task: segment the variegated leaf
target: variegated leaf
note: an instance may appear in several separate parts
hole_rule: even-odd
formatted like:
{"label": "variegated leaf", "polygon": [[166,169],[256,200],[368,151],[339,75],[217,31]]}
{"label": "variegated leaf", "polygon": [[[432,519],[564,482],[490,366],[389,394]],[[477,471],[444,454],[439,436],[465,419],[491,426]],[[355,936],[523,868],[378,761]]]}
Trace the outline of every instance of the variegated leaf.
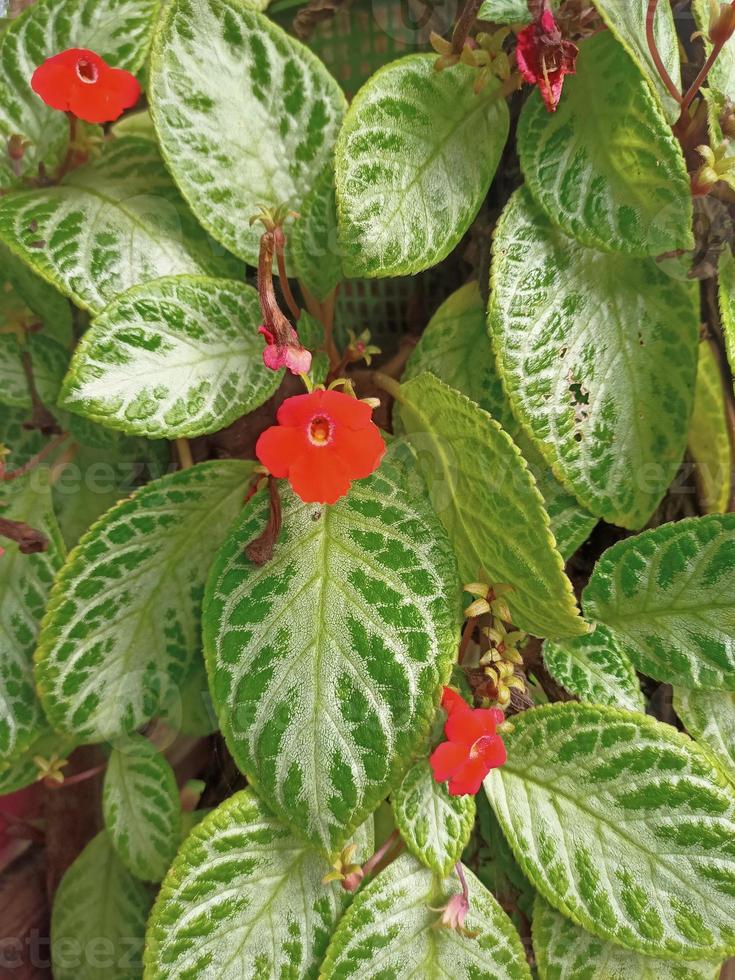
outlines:
{"label": "variegated leaf", "polygon": [[90,842],[66,872],[55,895],[51,924],[51,954],[54,980],[139,980],[146,921],[151,902],[149,889],[130,874],[117,857],[107,833],[103,831]]}
{"label": "variegated leaf", "polygon": [[590,512],[609,521],[635,530],[647,521],[675,475],[685,450],[696,376],[699,312],[694,284],[670,278],[655,262],[599,252],[582,246],[553,227],[524,188],[510,200],[495,234],[489,320],[499,367],[513,410],[561,481]]}
{"label": "variegated leaf", "polygon": [[706,513],[724,513],[728,512],[732,491],[733,458],[723,377],[718,358],[711,343],[705,340],[700,343],[698,371],[694,404],[688,439],[689,451],[696,465],[696,475],[700,500]]}
{"label": "variegated leaf", "polygon": [[[349,899],[337,882],[326,886],[321,881],[329,867],[323,857],[291,834],[268,811],[249,789],[229,798],[195,827],[183,844],[162,886],[148,926],[144,980],[239,980],[246,977],[315,978],[329,938]],[[365,861],[372,847],[371,833],[364,827],[357,836],[356,860]]]}
{"label": "variegated leaf", "polygon": [[533,913],[533,941],[540,980],[714,980],[719,975],[720,963],[704,960],[685,962],[649,957],[626,949],[591,935],[537,896]]}
{"label": "variegated leaf", "polygon": [[520,940],[508,918],[492,896],[468,869],[464,869],[469,889],[469,910],[464,927],[475,936],[468,936],[455,929],[436,928],[443,906],[460,890],[457,878],[443,882],[410,855],[402,855],[359,892],[334,934],[320,975],[322,980],[397,980],[409,977],[433,978],[450,977],[454,980],[530,980],[531,976]]}
{"label": "variegated leaf", "polygon": [[248,221],[263,206],[288,205],[298,212],[330,159],[346,102],[339,86],[314,54],[247,3],[236,0],[174,0],[161,19],[152,50],[150,95],[153,118],[165,158],[183,194],[200,221],[218,241],[251,265],[257,265],[261,230]]}
{"label": "variegated leaf", "polygon": [[527,185],[547,214],[563,231],[588,247],[635,256],[656,256],[665,252],[693,248],[691,185],[681,147],[634,62],[610,32],[600,32],[581,45],[576,74],[565,81],[563,96],[556,112],[549,113],[538,90],[526,102],[519,121],[518,149]]}
{"label": "variegated leaf", "polygon": [[334,169],[331,162],[320,176],[299,210],[300,217],[288,229],[287,259],[292,262],[294,274],[318,300],[324,300],[342,280],[342,263],[337,231],[337,219]]}
{"label": "variegated leaf", "polygon": [[660,526],[617,543],[602,555],[582,596],[586,614],[613,629],[638,669],[656,679],[688,687],[735,691],[735,608],[731,599],[735,591],[735,514],[691,518]]}
{"label": "variegated leaf", "polygon": [[113,847],[124,865],[137,877],[146,881],[161,881],[177,851],[181,834],[181,808],[175,774],[169,764],[152,743],[142,736],[133,735],[116,743],[110,756],[104,780],[103,803],[104,822]]}
{"label": "variegated leaf", "polygon": [[427,370],[446,384],[465,394],[496,419],[517,444],[533,475],[544,500],[558,548],[563,557],[567,558],[586,540],[596,523],[596,519],[579,505],[576,500],[555,478],[541,454],[513,416],[498,373],[487,334],[485,308],[477,282],[472,281],[453,292],[437,310],[422,334],[407,364],[402,380],[409,380]]}
{"label": "variegated leaf", "polygon": [[[655,64],[647,41],[646,30],[646,17],[649,4],[647,0],[591,0],[613,34],[626,49],[639,67],[660,101],[667,119],[672,124],[680,116],[680,106],[667,89]],[[654,39],[663,63],[674,85],[680,89],[681,81],[679,42],[670,4],[659,3],[656,9],[654,23]]]}
{"label": "variegated leaf", "polygon": [[[29,419],[32,404],[27,375],[23,363],[23,354],[30,357],[33,379],[41,401],[51,409],[55,406],[63,377],[69,362],[69,352],[56,341],[42,334],[31,333],[25,336],[22,345],[15,333],[0,333],[0,402],[6,405],[25,409]],[[2,302],[0,298],[0,315],[2,310]]]}
{"label": "variegated leaf", "polygon": [[543,649],[544,663],[555,680],[584,702],[613,705],[632,710],[643,710],[645,705],[636,673],[630,659],[618,643],[614,634],[599,623],[594,630],[587,635],[560,642],[545,641]]}
{"label": "variegated leaf", "polygon": [[396,824],[407,847],[424,865],[443,876],[448,875],[461,856],[470,836],[475,816],[475,801],[473,796],[450,796],[445,783],[436,783],[428,761],[420,760],[409,769],[400,786],[392,795],[392,807]]}
{"label": "variegated leaf", "polygon": [[[147,51],[159,0],[37,0],[0,36],[0,142],[4,147],[9,137],[18,134],[26,143],[20,173],[22,177],[36,178],[39,174],[39,164],[43,164],[47,173],[52,174],[64,157],[68,142],[69,124],[65,114],[47,107],[29,86],[33,71],[47,58],[71,47],[92,49],[114,66],[135,72],[142,65]],[[18,176],[14,173],[9,156],[4,151],[0,158],[0,188],[18,184]]]}
{"label": "variegated leaf", "polygon": [[96,315],[119,294],[135,285],[169,275],[179,274],[237,276],[238,265],[203,233],[173,185],[154,144],[150,139],[130,136],[109,143],[101,159],[69,173],[60,185],[32,191],[16,192],[0,198],[0,237],[26,264],[81,307]]}
{"label": "variegated leaf", "polygon": [[13,761],[36,739],[46,731],[47,725],[35,691],[32,659],[41,620],[55,573],[63,561],[64,547],[53,511],[48,471],[36,470],[26,476],[0,486],[0,517],[25,522],[45,535],[48,541],[48,550],[32,554],[23,554],[16,543],[1,539],[4,552],[0,558],[0,761]]}
{"label": "variegated leaf", "polygon": [[415,273],[441,261],[459,242],[479,210],[494,175],[508,135],[509,117],[506,103],[494,79],[477,95],[472,88],[476,73],[463,64],[437,74],[434,69],[435,55],[413,54],[388,64],[373,75],[353,99],[339,137],[336,153],[336,179],[340,237],[344,250],[343,265],[348,276],[391,276]]}
{"label": "variegated leaf", "polygon": [[203,463],[152,482],[110,509],[85,535],[69,555],[54,584],[37,651],[36,680],[46,713],[56,728],[89,742],[112,739],[137,729],[156,713],[185,674],[199,649],[199,615],[204,582],[211,559],[241,508],[253,464],[247,462],[224,460]]}
{"label": "variegated leaf", "polygon": [[451,547],[416,481],[415,463],[404,445],[388,451],[378,473],[354,484],[348,496],[329,508],[305,504],[282,486],[283,529],[271,561],[258,567],[245,556],[244,547],[264,530],[268,514],[268,499],[258,494],[216,558],[210,574],[204,608],[204,638],[212,694],[222,730],[233,757],[269,805],[296,831],[328,851],[336,850],[396,784],[426,731],[442,684],[447,680],[458,644],[459,585]]}
{"label": "variegated leaf", "polygon": [[169,439],[192,437],[219,430],[258,407],[274,393],[284,374],[267,369],[262,361],[263,339],[257,332],[263,318],[255,288],[232,280],[179,276],[155,280],[123,294],[97,318],[78,344],[60,396],[63,407],[102,424],[130,434]]}
{"label": "variegated leaf", "polygon": [[597,936],[647,955],[696,960],[708,957],[723,959],[735,951],[735,789],[694,742],[674,729],[647,716],[614,708],[567,702],[532,709],[513,717],[514,730],[505,737],[509,760],[485,779],[486,792],[525,875],[549,903]]}
{"label": "variegated leaf", "polygon": [[481,581],[510,584],[514,589],[506,596],[515,625],[539,636],[573,636],[587,631],[587,625],[581,620],[561,555],[557,551],[540,494],[518,448],[499,424],[468,398],[426,373],[400,386],[397,392],[399,421],[414,448],[428,488],[432,505],[448,532],[456,552],[462,583]]}
{"label": "variegated leaf", "polygon": [[682,688],[674,688],[674,707],[690,734],[717,763],[735,784],[735,694],[721,691],[689,690]]}

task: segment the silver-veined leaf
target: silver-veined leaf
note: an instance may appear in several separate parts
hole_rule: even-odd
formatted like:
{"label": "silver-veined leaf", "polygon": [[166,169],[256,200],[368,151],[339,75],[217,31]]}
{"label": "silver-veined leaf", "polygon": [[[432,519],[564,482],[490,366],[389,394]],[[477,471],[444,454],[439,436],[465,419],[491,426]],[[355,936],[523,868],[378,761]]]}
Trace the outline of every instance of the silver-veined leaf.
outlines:
{"label": "silver-veined leaf", "polygon": [[489,320],[500,371],[514,411],[560,480],[593,515],[634,530],[647,521],[675,475],[684,454],[693,401],[697,365],[699,312],[693,283],[672,279],[652,261],[594,251],[567,237],[549,222],[524,188],[511,199],[495,233]]}
{"label": "silver-veined leaf", "polygon": [[96,319],[77,347],[60,396],[63,407],[99,423],[130,434],[169,439],[198,436],[218,430],[258,407],[274,393],[284,373],[267,370],[262,360],[263,340],[257,332],[263,318],[255,288],[232,280],[179,276],[151,281],[122,295]]}
{"label": "silver-veined leaf", "polygon": [[283,528],[272,559],[260,567],[250,562],[242,549],[264,530],[269,502],[263,493],[256,497],[215,559],[208,582],[204,613],[204,641],[211,689],[221,728],[233,757],[265,800],[293,829],[330,852],[337,848],[399,781],[410,757],[426,733],[442,683],[447,680],[458,643],[459,586],[454,557],[442,527],[431,512],[409,451],[401,445],[388,452],[377,474],[354,484],[349,494],[329,508],[306,504],[282,486]]}
{"label": "silver-veined leaf", "polygon": [[679,144],[633,60],[607,30],[585,41],[580,50],[576,74],[566,80],[558,110],[550,114],[537,90],[524,105],[519,124],[518,149],[527,185],[548,216],[568,234],[589,247],[634,256],[655,256],[670,251],[692,248],[692,198],[685,160]]}
{"label": "silver-veined leaf", "polygon": [[146,881],[161,881],[177,851],[181,833],[181,808],[175,774],[169,764],[150,741],[138,734],[117,741],[110,755],[104,781],[103,800],[104,821],[113,847],[124,865],[137,877]]}
{"label": "silver-veined leaf", "polygon": [[[649,0],[593,0],[594,5],[613,34],[626,49],[637,64],[660,101],[667,119],[672,124],[680,116],[680,106],[667,89],[653,60],[647,41],[645,24]],[[669,75],[677,89],[681,84],[679,42],[670,3],[658,3],[654,21],[654,35],[658,51]]]}
{"label": "silver-veined leaf", "polygon": [[485,779],[485,789],[523,871],[547,901],[595,935],[648,955],[697,960],[705,957],[724,958],[735,951],[735,789],[690,738],[647,716],[614,708],[566,702],[532,709],[514,717],[514,730],[505,737],[509,760]]}
{"label": "silver-veined leaf", "polygon": [[543,649],[544,663],[555,680],[581,700],[589,703],[608,704],[632,710],[643,710],[645,705],[636,673],[630,659],[618,643],[614,634],[599,623],[594,630],[587,635],[559,642],[545,641]]}
{"label": "silver-veined leaf", "polygon": [[[329,938],[350,898],[337,882],[325,886],[321,880],[329,868],[323,856],[296,837],[274,818],[249,789],[230,797],[192,830],[181,848],[163,884],[148,925],[144,980],[240,980],[245,977],[315,978]],[[363,862],[369,855],[372,835],[363,828],[356,838],[356,861]]]}
{"label": "silver-veined leaf", "polygon": [[617,543],[602,555],[582,596],[586,614],[612,628],[638,669],[654,678],[687,687],[735,691],[735,608],[732,599],[735,589],[735,515],[729,514],[686,519],[657,527]]}
{"label": "silver-veined leaf", "polygon": [[533,943],[540,980],[714,980],[719,974],[721,964],[704,960],[687,963],[645,956],[594,936],[584,930],[537,896],[533,911]]}
{"label": "silver-veined leaf", "polygon": [[0,516],[10,520],[25,522],[46,536],[49,549],[35,554],[23,554],[16,543],[1,539],[4,552],[0,558],[0,760],[12,761],[48,728],[35,691],[32,659],[41,620],[54,576],[63,561],[64,547],[53,511],[48,471],[40,469],[16,480],[0,485]]}
{"label": "silver-veined leaf", "polygon": [[15,192],[0,199],[0,238],[37,273],[80,306],[96,315],[120,293],[138,284],[169,275],[184,274],[221,276],[237,275],[238,265],[205,235],[178,194],[162,162],[155,143],[145,138],[129,136],[108,144],[101,159],[69,173],[59,185],[31,191]]}
{"label": "silver-veined leaf", "polygon": [[342,262],[337,230],[337,218],[334,169],[331,160],[298,211],[300,216],[288,229],[287,259],[293,263],[293,272],[302,284],[319,300],[324,300],[342,280]]}
{"label": "silver-veined leaf", "polygon": [[428,370],[446,384],[465,394],[496,419],[517,444],[533,475],[544,500],[558,548],[563,557],[567,558],[587,539],[597,520],[579,505],[574,497],[556,480],[539,451],[513,416],[498,373],[487,334],[485,306],[477,282],[473,281],[459,288],[444,301],[429,321],[407,363],[402,380],[407,381]]}
{"label": "silver-veined leaf", "polygon": [[470,836],[475,816],[475,800],[472,795],[450,796],[445,783],[437,783],[426,759],[417,762],[409,769],[400,786],[392,795],[392,805],[395,822],[409,851],[425,865],[442,876],[448,875],[461,856]]}
{"label": "silver-veined leaf", "polygon": [[46,713],[58,730],[73,734],[81,741],[109,740],[137,729],[154,715],[186,673],[200,647],[199,620],[203,587],[210,561],[242,506],[253,464],[232,459],[204,463],[153,481],[109,510],[81,539],[56,578],[36,653],[36,681]]}
{"label": "silver-veined leaf", "polygon": [[351,104],[338,140],[336,155],[337,199],[340,237],[344,250],[343,266],[350,277],[394,276],[414,273],[439,263],[459,242],[480,208],[494,175],[508,135],[509,113],[495,79],[477,95],[472,88],[477,73],[463,64],[439,73],[434,70],[435,55],[415,53],[386,65],[368,80]]}
{"label": "silver-veined leaf", "polygon": [[477,935],[470,937],[450,928],[436,928],[443,907],[460,889],[457,877],[443,882],[410,855],[402,855],[359,892],[334,934],[320,975],[323,980],[350,980],[359,976],[361,980],[401,980],[406,977],[450,977],[454,980],[530,980],[530,973],[519,937],[505,913],[492,896],[468,869],[464,869],[469,889],[469,911],[464,927]]}
{"label": "silver-veined leaf", "polygon": [[[69,48],[88,48],[98,53],[113,66],[135,72],[142,64],[146,55],[159,0],[64,0],[37,0],[0,35],[0,141],[4,147],[10,135],[20,135],[26,144],[20,170],[20,177],[38,178],[40,164],[44,165],[47,174],[52,174],[65,155],[69,136],[69,124],[65,114],[46,106],[31,89],[30,81],[34,71],[45,59]],[[0,187],[14,186],[20,178],[13,170],[8,156],[4,151],[0,159]]]}
{"label": "silver-veined leaf", "polygon": [[161,18],[152,50],[150,95],[152,114],[164,156],[183,194],[204,227],[220,242],[251,265],[257,265],[261,229],[248,223],[262,205],[299,209],[333,155],[334,140],[344,112],[345,100],[339,86],[316,56],[249,4],[238,0],[174,0]]}
{"label": "silver-veined leaf", "polygon": [[54,980],[139,980],[146,922],[151,903],[149,889],[130,874],[117,857],[107,833],[103,831],[90,842],[66,872],[55,895],[51,923],[51,952]]}
{"label": "silver-veined leaf", "polygon": [[703,750],[709,753],[735,785],[735,694],[721,691],[689,690],[682,688],[674,688],[674,708],[692,737],[699,743]]}
{"label": "silver-veined leaf", "polygon": [[506,596],[515,625],[539,636],[574,636],[588,630],[581,619],[563,563],[552,536],[542,498],[517,446],[496,421],[469,399],[426,372],[402,385],[396,393],[400,422],[416,452],[434,509],[446,528],[456,552],[462,582],[507,583],[514,589]]}

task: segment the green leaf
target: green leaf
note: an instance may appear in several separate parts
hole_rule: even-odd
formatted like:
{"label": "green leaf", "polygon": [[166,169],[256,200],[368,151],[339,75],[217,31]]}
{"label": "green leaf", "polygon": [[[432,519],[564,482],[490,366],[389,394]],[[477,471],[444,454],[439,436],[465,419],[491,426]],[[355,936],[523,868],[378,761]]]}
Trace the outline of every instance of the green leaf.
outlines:
{"label": "green leaf", "polygon": [[513,416],[498,373],[487,335],[485,308],[477,282],[473,281],[452,293],[439,307],[429,322],[406,365],[403,380],[409,380],[427,370],[446,384],[469,397],[499,422],[519,447],[543,496],[559,551],[565,558],[572,554],[588,537],[596,522],[556,480],[540,453]]}
{"label": "green leaf", "polygon": [[70,347],[73,340],[73,331],[70,304],[58,292],[41,278],[35,275],[4,246],[0,245],[0,265],[2,269],[0,276],[10,284],[18,297],[36,316],[42,326],[43,334],[65,347]]}
{"label": "green leaf", "polygon": [[[494,22],[500,24],[525,24],[530,22],[531,18],[527,0],[483,0],[477,15],[478,19]],[[551,0],[551,5],[554,10],[559,6],[560,0]]]}
{"label": "green leaf", "polygon": [[731,370],[735,370],[735,259],[729,249],[725,249],[721,255],[718,271],[719,303],[722,325],[728,360]]}
{"label": "green leaf", "polygon": [[628,656],[620,647],[613,633],[599,623],[590,634],[559,643],[545,641],[543,649],[544,663],[554,679],[582,701],[616,706],[633,710],[644,710],[645,704],[635,670]]}
{"label": "green leaf", "polygon": [[735,609],[731,600],[735,586],[735,515],[729,514],[687,519],[661,526],[617,543],[602,555],[583,594],[584,612],[613,629],[638,669],[656,679],[688,687],[735,690]]}
{"label": "green leaf", "polygon": [[149,889],[129,873],[116,855],[107,833],[102,832],[91,841],[66,872],[55,896],[51,924],[51,951],[54,980],[139,980],[146,920],[151,903]]}
{"label": "green leaf", "polygon": [[266,801],[296,831],[328,851],[336,850],[402,777],[409,758],[427,732],[441,684],[447,680],[458,644],[459,585],[450,545],[416,481],[415,465],[405,445],[389,450],[377,474],[354,484],[348,496],[328,508],[304,504],[289,490],[282,486],[283,529],[271,562],[257,567],[245,557],[243,548],[264,530],[269,510],[265,493],[256,497],[217,556],[210,574],[204,608],[204,641],[211,689],[221,728],[234,759]]}
{"label": "green leaf", "polygon": [[232,280],[180,276],[156,280],[126,292],[100,315],[80,341],[62,388],[61,403],[67,409],[123,432],[154,438],[194,437],[218,430],[258,407],[272,395],[282,380],[283,372],[271,372],[262,361],[263,340],[257,332],[263,317],[255,288]]}
{"label": "green leaf", "polygon": [[205,235],[177,193],[152,140],[130,136],[108,144],[102,159],[69,173],[60,185],[27,192],[16,192],[0,198],[0,238],[38,274],[91,314],[98,314],[113,298],[135,285],[173,274],[214,275],[237,275],[237,264]]}
{"label": "green leaf", "polygon": [[[323,856],[307,847],[274,819],[249,789],[229,798],[195,827],[184,843],[162,887],[149,922],[145,961],[145,980],[240,980],[247,977],[315,978],[329,938],[350,897],[338,884],[323,885],[321,880],[328,868]],[[364,829],[357,839],[360,846],[356,860],[365,861],[372,846]]]}
{"label": "green leaf", "polygon": [[332,156],[335,137],[344,112],[345,99],[337,83],[314,54],[250,6],[237,0],[174,0],[164,15],[155,36],[151,61],[150,106],[164,156],[182,192],[202,224],[220,242],[251,265],[257,265],[261,227],[248,224],[261,205],[272,207],[286,204],[298,211]]}
{"label": "green leaf", "polygon": [[36,680],[47,715],[57,729],[92,743],[129,733],[150,720],[184,676],[199,648],[200,604],[209,563],[242,506],[252,463],[226,460],[203,463],[152,482],[112,508],[87,532],[68,558],[54,584],[37,651]]}
{"label": "green leaf", "polygon": [[351,103],[337,144],[336,157],[337,202],[345,272],[352,277],[396,276],[414,273],[439,263],[459,243],[481,206],[497,168],[508,135],[509,117],[506,102],[494,80],[476,95],[472,88],[477,73],[463,64],[437,74],[434,69],[435,54],[413,54],[385,65],[369,79]]}
{"label": "green leaf", "polygon": [[655,256],[668,251],[693,248],[692,199],[684,155],[667,122],[634,62],[609,32],[602,32],[582,43],[576,74],[565,81],[564,93],[556,113],[549,113],[538,90],[526,102],[519,121],[518,149],[527,185],[547,214],[563,231],[588,247],[633,256]]}
{"label": "green leaf", "polygon": [[[627,0],[623,3],[618,0],[593,0],[594,5],[613,34],[625,48],[639,67],[658,98],[670,123],[676,122],[680,114],[680,107],[666,88],[654,63],[647,43],[645,26],[648,0]],[[654,37],[664,65],[675,86],[680,90],[681,76],[678,38],[670,3],[658,3],[654,23]]]}
{"label": "green leaf", "polygon": [[[735,40],[731,37],[724,45],[711,68],[707,78],[707,86],[718,96],[732,100],[735,96]],[[711,52],[712,46],[706,37],[709,32],[710,18],[710,5],[709,0],[692,0],[691,8],[698,30],[703,31],[706,36],[702,40],[707,57]]]}
{"label": "green leaf", "polygon": [[28,334],[25,338],[25,343],[22,347],[15,333],[0,333],[0,402],[10,406],[24,408],[29,419],[32,402],[22,358],[24,350],[30,355],[36,389],[43,403],[51,408],[55,406],[62,379],[68,365],[69,352],[54,340],[42,334]]}
{"label": "green leaf", "polygon": [[392,796],[393,815],[400,833],[410,852],[426,866],[442,876],[448,875],[461,856],[470,836],[475,817],[475,801],[473,796],[450,796],[444,783],[436,783],[427,759],[414,764],[408,771],[402,783]]}
{"label": "green leaf", "polygon": [[548,902],[594,934],[638,952],[666,958],[699,959],[706,956],[725,958],[735,947],[735,790],[689,737],[645,715],[613,708],[568,702],[531,709],[514,717],[514,730],[505,737],[509,758],[503,767],[493,770],[485,781],[486,792],[524,873]]}
{"label": "green leaf", "polygon": [[192,663],[188,673],[181,683],[172,693],[168,702],[162,706],[161,719],[170,727],[181,734],[195,738],[202,738],[217,731],[218,727],[216,715],[209,691],[208,680],[203,657],[197,656]]}
{"label": "green leaf", "polygon": [[674,688],[674,707],[690,734],[735,783],[735,694],[717,691],[689,690],[682,688]]}
{"label": "green leaf", "polygon": [[[11,471],[27,463],[49,441],[37,430],[31,430],[23,428],[23,423],[29,420],[30,413],[27,409],[8,406],[3,404],[0,397],[0,439],[9,451],[9,455],[5,457],[6,470]],[[0,362],[0,377],[2,374],[2,362]]]}
{"label": "green leaf", "polygon": [[35,470],[31,474],[0,486],[0,514],[3,518],[25,522],[45,535],[48,540],[48,550],[34,554],[23,554],[16,543],[1,539],[4,554],[0,557],[0,759],[6,761],[15,758],[46,730],[46,722],[35,692],[32,659],[41,620],[55,573],[63,561],[64,549],[52,506],[47,470]]}
{"label": "green leaf", "polygon": [[35,760],[39,756],[47,760],[55,754],[62,758],[68,758],[75,746],[71,740],[64,739],[45,725],[41,733],[25,751],[14,754],[13,759],[5,760],[0,759],[0,797],[27,787],[39,780],[39,768]]}
{"label": "green leaf", "polygon": [[402,855],[359,892],[334,934],[320,975],[323,980],[349,980],[353,978],[391,980],[408,977],[450,977],[454,980],[530,980],[531,976],[520,940],[503,910],[473,874],[465,868],[470,904],[464,928],[478,934],[471,938],[449,928],[434,928],[441,914],[436,910],[460,891],[457,877],[443,883],[411,855]]}
{"label": "green leaf", "polygon": [[703,960],[686,963],[644,956],[593,936],[559,913],[539,896],[536,897],[533,915],[533,943],[540,980],[714,980],[719,974],[721,964]]}
{"label": "green leaf", "polygon": [[696,474],[700,500],[706,513],[727,513],[731,496],[733,462],[727,410],[722,373],[717,355],[711,343],[705,340],[699,345],[699,361],[694,406],[688,437],[688,449],[696,465]]}
{"label": "green leaf", "polygon": [[306,311],[302,310],[297,326],[299,338],[304,347],[313,353],[311,367],[308,373],[312,385],[322,385],[326,382],[330,366],[329,356],[326,352],[326,333],[322,323]]}
{"label": "green leaf", "polygon": [[177,852],[181,831],[181,810],[175,774],[167,761],[147,739],[137,735],[133,735],[117,743],[110,756],[104,780],[103,805],[104,820],[112,845],[123,863],[132,874],[146,881],[161,881]]}
{"label": "green leaf", "polygon": [[337,216],[333,166],[331,160],[300,207],[300,218],[294,222],[288,233],[287,259],[293,264],[294,274],[319,301],[324,300],[342,280],[341,255],[337,231]]}
{"label": "green leaf", "polygon": [[400,386],[397,396],[400,422],[417,454],[434,509],[446,528],[457,555],[461,582],[508,583],[514,588],[507,598],[515,626],[540,636],[570,636],[585,632],[587,627],[579,615],[571,585],[549,529],[549,520],[540,494],[516,445],[494,419],[463,395],[426,373]]}
{"label": "green leaf", "polygon": [[[52,174],[64,157],[68,143],[69,123],[64,113],[48,108],[30,88],[32,73],[46,58],[73,47],[93,49],[114,66],[135,72],[144,63],[159,0],[64,0],[37,0],[0,35],[0,137],[3,148],[11,134],[21,135],[27,144],[22,162],[21,177],[38,178],[40,163],[44,164],[47,173]],[[0,158],[0,188],[18,184],[18,178],[11,168],[8,156],[4,151]]]}
{"label": "green leaf", "polygon": [[695,386],[699,314],[697,295],[692,283],[672,279],[653,262],[586,249],[551,226],[526,190],[519,191],[506,208],[495,235],[489,320],[500,370],[515,413],[562,482],[591,513],[624,527],[639,528],[649,518],[677,471],[684,453]]}

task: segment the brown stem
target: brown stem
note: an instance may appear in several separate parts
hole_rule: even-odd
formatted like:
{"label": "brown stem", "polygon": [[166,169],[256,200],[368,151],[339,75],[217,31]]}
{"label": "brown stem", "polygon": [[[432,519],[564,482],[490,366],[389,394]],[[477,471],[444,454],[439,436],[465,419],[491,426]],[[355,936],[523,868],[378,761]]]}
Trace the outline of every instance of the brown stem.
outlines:
{"label": "brown stem", "polygon": [[11,471],[5,472],[1,478],[4,481],[12,481],[25,475],[32,470],[65,441],[69,437],[69,433],[61,433],[44,446],[38,453],[33,456],[23,465]]}
{"label": "brown stem", "polygon": [[175,443],[181,470],[191,468],[194,464],[190,443],[187,438],[179,438],[174,441]]}
{"label": "brown stem", "polygon": [[481,4],[481,0],[465,0],[465,4],[455,26],[452,37],[452,50],[455,55],[461,55],[465,43],[474,24]]}
{"label": "brown stem", "polygon": [[661,79],[669,92],[677,103],[681,104],[682,100],[681,94],[672,80],[664,64],[657,46],[654,33],[654,23],[658,0],[648,0],[648,6],[646,16],[646,38],[650,54]]}
{"label": "brown stem", "polygon": [[388,853],[399,840],[399,832],[396,828],[390,835],[384,843],[363,866],[363,874],[366,876],[374,871],[387,855]]}
{"label": "brown stem", "polygon": [[280,286],[284,297],[295,322],[300,318],[301,310],[294,297],[292,292],[286,270],[285,261],[285,246],[286,240],[282,228],[278,227],[273,232],[274,237],[276,257],[279,275]]}
{"label": "brown stem", "polygon": [[711,52],[695,79],[681,101],[681,113],[680,120],[684,118],[686,113],[694,98],[703,84],[721,51],[725,43],[725,39],[714,44]]}
{"label": "brown stem", "polygon": [[264,565],[272,559],[275,545],[281,530],[282,522],[282,515],[281,504],[277,481],[273,476],[268,476],[268,485],[270,509],[268,522],[262,534],[247,545],[245,549],[246,556],[257,565]]}
{"label": "brown stem", "polygon": [[32,360],[28,350],[22,350],[21,360],[32,404],[32,411],[31,420],[22,424],[25,429],[39,430],[45,436],[61,434],[61,430],[55,418],[42,402],[35,383]]}
{"label": "brown stem", "polygon": [[86,781],[104,772],[107,767],[107,762],[92,767],[69,777],[65,777],[61,783],[54,783],[49,785],[49,788],[60,789],[78,784]]}
{"label": "brown stem", "polygon": [[470,617],[465,624],[462,634],[458,655],[458,664],[462,664],[474,632],[479,617]]}

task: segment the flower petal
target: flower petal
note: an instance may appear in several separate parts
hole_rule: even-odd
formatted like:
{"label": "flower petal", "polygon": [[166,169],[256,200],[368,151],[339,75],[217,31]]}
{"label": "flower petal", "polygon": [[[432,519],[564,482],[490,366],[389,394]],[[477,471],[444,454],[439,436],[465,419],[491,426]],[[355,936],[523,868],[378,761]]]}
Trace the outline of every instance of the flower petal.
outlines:
{"label": "flower petal", "polygon": [[449,794],[453,796],[466,795],[475,795],[479,790],[485,777],[491,767],[480,757],[467,762],[450,780],[447,787]]}
{"label": "flower petal", "polygon": [[321,399],[320,409],[340,424],[354,430],[365,428],[372,422],[372,410],[369,405],[351,396],[339,391],[333,390],[320,392]]}
{"label": "flower petal", "polygon": [[299,430],[288,427],[271,426],[260,435],[256,443],[255,452],[258,459],[274,477],[283,478],[289,476],[290,469],[298,458],[306,452],[307,448],[303,434]]}
{"label": "flower petal", "polygon": [[359,479],[367,477],[378,468],[385,452],[385,443],[378,427],[370,421],[366,427],[356,430],[341,424],[335,426],[333,449],[339,456],[351,479]]}
{"label": "flower petal", "polygon": [[306,503],[333,504],[350,490],[350,480],[340,458],[329,448],[309,447],[291,466],[288,475],[293,491]]}
{"label": "flower petal", "polygon": [[325,392],[317,391],[311,393],[289,397],[282,402],[277,413],[277,420],[280,425],[294,427],[305,427],[312,418],[321,411],[321,397]]}
{"label": "flower petal", "polygon": [[481,739],[477,746],[478,758],[482,759],[489,769],[501,766],[506,762],[507,756],[507,752],[504,744],[500,736],[494,736]]}
{"label": "flower petal", "polygon": [[[445,733],[447,738],[454,742],[459,743],[469,748],[480,738],[488,734],[486,730],[486,720],[477,714],[483,709],[474,709],[465,712],[455,711],[449,716],[445,725]],[[493,735],[495,730],[493,726]]]}
{"label": "flower petal", "polygon": [[455,774],[468,760],[468,751],[466,747],[453,742],[446,741],[442,743],[434,750],[429,758],[429,763],[433,771],[434,779],[438,782],[443,782]]}
{"label": "flower petal", "polygon": [[471,708],[458,692],[446,685],[443,689],[441,704],[442,708],[450,715],[456,710],[471,710]]}

